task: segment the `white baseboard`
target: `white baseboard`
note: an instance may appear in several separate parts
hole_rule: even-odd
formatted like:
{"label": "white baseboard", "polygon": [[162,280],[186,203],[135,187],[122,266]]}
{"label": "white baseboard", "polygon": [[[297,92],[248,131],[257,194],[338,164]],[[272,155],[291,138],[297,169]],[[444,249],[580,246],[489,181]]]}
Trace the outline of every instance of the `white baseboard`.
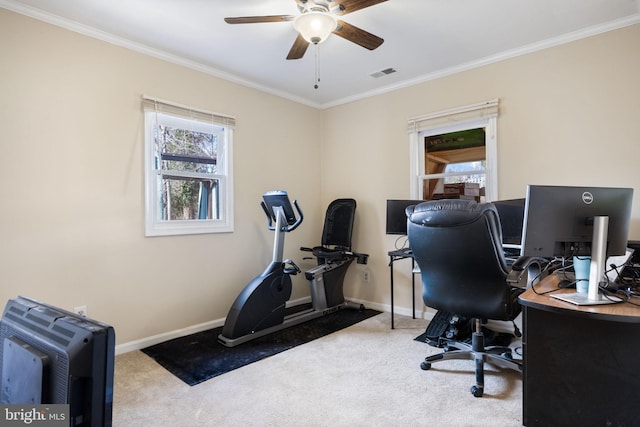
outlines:
{"label": "white baseboard", "polygon": [[[366,301],[355,299],[350,299],[350,301],[363,304],[367,308],[376,310],[384,312],[391,312],[391,306],[388,304],[383,304]],[[435,314],[435,310],[431,309],[428,309],[421,303],[419,307],[416,307],[415,314],[415,319],[422,319],[431,320]],[[412,307],[405,307],[394,305],[394,315],[398,315],[410,317],[412,316]]]}
{"label": "white baseboard", "polygon": [[[115,348],[115,354],[118,355],[138,350],[173,339],[183,337],[188,335],[222,326],[224,323],[225,319],[214,320],[163,333],[117,345]],[[354,299],[349,299],[350,301],[362,304],[367,308],[385,312],[390,312],[390,305]],[[394,315],[412,316],[411,308],[394,306]],[[416,318],[431,319],[435,313],[428,311],[424,311],[421,307],[421,311],[416,310]],[[310,302],[310,297],[306,297],[287,302],[287,306]]]}
{"label": "white baseboard", "polygon": [[206,322],[180,329],[152,336],[129,342],[117,345],[115,346],[115,355],[123,354],[132,351],[138,350],[173,339],[183,337],[192,334],[221,326],[224,324],[224,319],[219,319],[207,322]]}
{"label": "white baseboard", "polygon": [[[115,348],[115,354],[118,355],[145,348],[157,344],[173,339],[182,337],[207,330],[219,327],[224,325],[225,319],[223,318],[194,325],[184,328],[171,331],[129,342],[117,345]],[[306,297],[287,302],[287,306],[305,303],[310,301],[310,297]]]}

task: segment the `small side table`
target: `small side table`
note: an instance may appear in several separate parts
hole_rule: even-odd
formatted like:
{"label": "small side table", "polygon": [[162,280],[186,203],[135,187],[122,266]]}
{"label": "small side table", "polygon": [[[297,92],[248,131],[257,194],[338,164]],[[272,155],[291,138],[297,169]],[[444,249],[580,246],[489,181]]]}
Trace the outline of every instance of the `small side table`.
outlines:
{"label": "small side table", "polygon": [[394,263],[399,260],[407,259],[411,259],[412,265],[412,318],[415,319],[415,265],[415,260],[413,256],[413,252],[409,249],[402,249],[388,252],[390,259],[389,265],[390,269],[390,282],[391,304],[391,329],[394,329]]}

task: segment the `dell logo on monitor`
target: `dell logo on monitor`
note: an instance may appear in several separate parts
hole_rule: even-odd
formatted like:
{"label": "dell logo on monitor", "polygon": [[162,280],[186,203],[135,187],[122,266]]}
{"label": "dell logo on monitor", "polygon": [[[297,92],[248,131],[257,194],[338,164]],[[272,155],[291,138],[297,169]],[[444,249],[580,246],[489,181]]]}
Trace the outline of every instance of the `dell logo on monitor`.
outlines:
{"label": "dell logo on monitor", "polygon": [[582,201],[586,204],[590,204],[593,202],[594,198],[591,192],[583,192],[582,195]]}

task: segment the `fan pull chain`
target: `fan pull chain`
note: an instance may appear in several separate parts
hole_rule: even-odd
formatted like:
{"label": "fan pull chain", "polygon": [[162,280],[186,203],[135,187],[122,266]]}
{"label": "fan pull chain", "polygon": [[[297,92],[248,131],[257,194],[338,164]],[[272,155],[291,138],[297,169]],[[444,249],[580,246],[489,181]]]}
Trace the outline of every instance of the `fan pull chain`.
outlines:
{"label": "fan pull chain", "polygon": [[316,49],[315,52],[315,72],[314,89],[318,89],[319,85],[317,84],[320,82],[320,78],[319,55],[319,44],[315,44]]}

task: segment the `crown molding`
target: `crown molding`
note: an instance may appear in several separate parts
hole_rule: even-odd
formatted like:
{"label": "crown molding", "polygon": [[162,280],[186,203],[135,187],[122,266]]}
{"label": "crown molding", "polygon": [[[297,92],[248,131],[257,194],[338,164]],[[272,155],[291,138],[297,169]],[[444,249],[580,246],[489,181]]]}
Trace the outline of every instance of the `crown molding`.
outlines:
{"label": "crown molding", "polygon": [[[578,40],[640,23],[640,12],[621,19],[579,30],[507,51],[445,69],[370,91],[322,104],[262,85],[216,68],[138,43],[114,35],[11,0],[0,0],[0,7],[45,22],[121,47],[200,72],[234,83],[321,110],[326,109],[383,94],[452,75],[502,61]],[[636,0],[639,4],[640,10],[640,0]]]}
{"label": "crown molding", "polygon": [[91,27],[11,0],[0,0],[0,7],[77,33],[152,57],[210,75],[224,80],[312,107],[320,109],[320,105],[309,100],[295,96],[287,92],[277,90],[237,76],[213,67],[136,42]]}
{"label": "crown molding", "polygon": [[640,24],[640,12],[622,19],[611,21],[607,23],[579,30],[514,49],[509,50],[474,61],[469,62],[414,78],[357,95],[340,99],[329,103],[322,104],[319,108],[324,109],[333,107],[408,87],[427,82],[509,59],[565,44],[589,37],[634,25]]}

